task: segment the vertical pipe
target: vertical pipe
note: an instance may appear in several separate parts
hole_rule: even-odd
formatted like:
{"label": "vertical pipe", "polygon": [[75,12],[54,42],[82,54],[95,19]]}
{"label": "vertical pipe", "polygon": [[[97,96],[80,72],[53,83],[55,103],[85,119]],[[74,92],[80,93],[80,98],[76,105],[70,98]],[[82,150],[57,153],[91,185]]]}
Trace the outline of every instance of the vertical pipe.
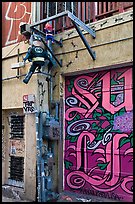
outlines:
{"label": "vertical pipe", "polygon": [[36,8],[35,3],[37,2],[32,2],[32,23],[35,23],[35,14],[36,16],[35,11]]}
{"label": "vertical pipe", "polygon": [[80,19],[81,14],[80,16],[81,13],[80,11],[81,7],[80,5],[81,3],[82,2],[78,2],[78,16],[77,16],[80,20],[81,18]]}
{"label": "vertical pipe", "polygon": [[37,184],[38,195],[37,200],[38,198],[38,202],[41,202],[41,183],[40,176],[41,178],[40,171],[41,171],[40,166],[40,156],[39,141],[39,112],[37,112],[35,113],[36,127],[36,142],[37,156],[37,178],[38,186]]}
{"label": "vertical pipe", "polygon": [[91,18],[90,11],[90,2],[88,2],[88,15],[89,25],[90,23]]}
{"label": "vertical pipe", "polygon": [[39,146],[38,149],[39,147],[39,157],[40,169],[41,183],[41,190],[40,188],[41,192],[41,201],[42,203],[43,195],[43,187],[42,172],[42,160],[41,155],[42,145],[41,147],[42,143],[42,134],[41,136],[42,132],[42,112],[40,112],[39,117],[39,144],[38,142]]}
{"label": "vertical pipe", "polygon": [[41,170],[41,202],[46,202],[47,198],[46,198],[45,183],[45,179],[44,164],[44,159],[42,157],[42,145],[43,147],[42,143],[43,129],[43,114],[44,113],[40,112],[40,117],[39,132],[39,139],[40,145],[39,143],[40,152],[40,156]]}
{"label": "vertical pipe", "polygon": [[[19,63],[19,57],[20,51],[18,47],[18,53],[17,60]],[[17,70],[17,76],[18,78],[20,73],[19,72],[19,67]]]}
{"label": "vertical pipe", "polygon": [[[65,21],[64,17],[65,18],[63,15],[62,20],[62,31],[64,31],[65,23],[64,19]],[[65,4],[65,2],[62,2],[62,13],[64,10],[64,8],[63,8]]]}
{"label": "vertical pipe", "polygon": [[93,14],[93,22],[97,21],[96,20],[96,14],[97,6],[97,2],[91,2],[91,3],[93,7],[93,12],[92,10]]}
{"label": "vertical pipe", "polygon": [[47,2],[47,19],[49,16],[49,2]]}
{"label": "vertical pipe", "polygon": [[107,11],[107,7],[106,6],[107,2],[103,2],[103,13],[106,13]]}
{"label": "vertical pipe", "polygon": [[84,22],[85,24],[86,16],[86,2],[84,2],[84,9],[83,7],[84,11]]}
{"label": "vertical pipe", "polygon": [[58,121],[59,121],[59,104],[60,103],[56,102],[55,113],[55,120]]}
{"label": "vertical pipe", "polygon": [[57,1],[56,3],[56,16],[58,12],[58,10],[57,12],[58,6]]}
{"label": "vertical pipe", "polygon": [[65,12],[67,8],[66,7],[67,7],[66,3],[68,2],[65,2],[65,10]]}
{"label": "vertical pipe", "polygon": [[58,187],[58,191],[60,194],[63,190],[63,161],[62,163],[63,159],[63,123],[64,117],[63,113],[64,111],[63,102],[63,98],[61,95],[60,100],[60,116],[59,118],[60,122],[59,120],[60,124],[60,139],[58,141],[58,150],[59,148],[58,155],[58,172],[59,180]]}
{"label": "vertical pipe", "polygon": [[47,200],[46,189],[45,182],[45,178],[44,165],[44,161],[42,158],[41,165],[41,174],[42,188],[42,195],[41,202],[46,202]]}
{"label": "vertical pipe", "polygon": [[50,77],[50,103],[51,103],[53,99],[52,100],[53,90],[53,84],[52,77]]}
{"label": "vertical pipe", "polygon": [[73,2],[71,2],[71,11],[73,15],[74,6],[73,8]]}

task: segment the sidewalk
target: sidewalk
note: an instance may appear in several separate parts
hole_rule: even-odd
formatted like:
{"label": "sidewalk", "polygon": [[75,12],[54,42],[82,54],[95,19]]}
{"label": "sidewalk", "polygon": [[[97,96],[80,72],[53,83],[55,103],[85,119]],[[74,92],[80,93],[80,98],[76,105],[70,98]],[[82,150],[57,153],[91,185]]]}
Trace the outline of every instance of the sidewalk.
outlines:
{"label": "sidewalk", "polygon": [[[97,196],[78,193],[66,191],[64,191],[58,194],[59,193],[56,193],[48,194],[48,201],[45,202],[123,202],[118,200],[110,200],[112,199]],[[18,188],[5,185],[5,186],[2,187],[2,202],[31,202],[33,203],[37,201],[31,201],[26,198],[24,193],[22,189],[18,189]]]}
{"label": "sidewalk", "polygon": [[101,197],[90,195],[79,194],[75,193],[67,192],[63,192],[61,193],[60,193],[58,198],[56,202],[108,202],[106,203],[111,202],[120,202],[122,201],[108,199]]}
{"label": "sidewalk", "polygon": [[22,200],[10,198],[2,196],[2,202],[8,202],[6,203],[11,202],[31,202],[27,200]]}

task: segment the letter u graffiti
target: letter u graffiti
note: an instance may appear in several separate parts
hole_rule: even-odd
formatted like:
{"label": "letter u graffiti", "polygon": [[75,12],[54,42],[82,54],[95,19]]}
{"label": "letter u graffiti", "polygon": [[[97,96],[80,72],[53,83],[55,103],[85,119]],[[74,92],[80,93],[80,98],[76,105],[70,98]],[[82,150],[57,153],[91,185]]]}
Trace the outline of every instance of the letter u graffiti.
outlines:
{"label": "letter u graffiti", "polygon": [[122,78],[124,78],[124,83],[125,81],[124,88],[124,99],[123,103],[122,103],[115,107],[111,102],[110,104],[111,89],[111,85],[110,81],[111,79],[110,72],[108,72],[101,78],[102,82],[102,106],[107,110],[113,114],[118,111],[122,108],[125,107],[126,111],[132,111],[133,108],[132,103],[133,105],[132,98],[132,69],[129,69],[123,73],[118,79],[119,81]]}

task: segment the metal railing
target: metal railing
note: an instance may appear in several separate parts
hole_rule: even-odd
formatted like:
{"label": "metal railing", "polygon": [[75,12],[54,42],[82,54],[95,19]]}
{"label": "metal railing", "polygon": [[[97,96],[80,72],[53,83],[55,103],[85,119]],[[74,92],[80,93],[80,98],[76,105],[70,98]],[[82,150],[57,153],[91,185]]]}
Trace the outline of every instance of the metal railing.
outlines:
{"label": "metal railing", "polygon": [[128,9],[133,7],[133,2],[97,2],[97,11],[96,20],[102,19],[122,12],[129,10]]}
{"label": "metal railing", "polygon": [[[106,18],[113,15],[126,11],[131,8],[133,7],[133,2],[43,2],[42,5],[42,15],[43,15],[42,19],[44,19],[68,10],[69,11],[72,13],[83,22],[85,23],[89,23],[100,20],[101,19]],[[53,21],[52,22],[55,32],[61,32],[65,30],[73,27],[73,25],[70,19],[66,16],[57,19]]]}
{"label": "metal railing", "polygon": [[[86,23],[88,22],[92,22],[96,19],[94,19],[95,15],[95,2],[46,2],[42,4],[43,16],[43,18],[47,18],[51,16],[56,15],[64,11],[69,11],[81,20]],[[56,32],[60,32],[67,29],[74,27],[70,19],[66,16],[59,18],[53,21],[52,22],[54,29]]]}

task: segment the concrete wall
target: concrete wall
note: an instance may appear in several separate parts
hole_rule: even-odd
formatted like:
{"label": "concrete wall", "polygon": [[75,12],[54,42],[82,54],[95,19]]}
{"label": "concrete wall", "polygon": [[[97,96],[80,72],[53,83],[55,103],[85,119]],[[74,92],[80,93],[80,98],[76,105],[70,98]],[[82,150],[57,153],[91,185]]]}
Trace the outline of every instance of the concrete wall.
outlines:
{"label": "concrete wall", "polygon": [[[72,73],[78,71],[83,71],[112,65],[121,63],[132,62],[133,58],[133,21],[131,16],[132,12],[128,12],[107,18],[107,25],[101,26],[106,20],[101,20],[91,24],[90,26],[95,28],[96,33],[96,37],[94,40],[90,34],[85,34],[87,32],[83,32],[86,38],[91,47],[96,53],[96,59],[97,60],[93,61],[81,39],[75,31],[70,35],[71,31],[66,31],[59,37],[63,37],[63,47],[60,49],[56,49],[56,56],[63,60],[63,67],[59,69],[62,74],[67,74]],[[118,23],[116,19],[121,17],[121,15],[123,19]],[[78,50],[78,58],[75,57]],[[68,63],[71,61],[73,62],[68,66]],[[75,45],[73,47],[72,43]]]}
{"label": "concrete wall", "polygon": [[26,144],[25,153],[25,176],[24,180],[25,184],[24,186],[25,186],[24,190],[25,192],[26,198],[31,200],[35,200],[36,192],[36,136],[35,119],[34,114],[27,114],[25,117],[25,125],[26,123],[25,132],[25,146]]}

